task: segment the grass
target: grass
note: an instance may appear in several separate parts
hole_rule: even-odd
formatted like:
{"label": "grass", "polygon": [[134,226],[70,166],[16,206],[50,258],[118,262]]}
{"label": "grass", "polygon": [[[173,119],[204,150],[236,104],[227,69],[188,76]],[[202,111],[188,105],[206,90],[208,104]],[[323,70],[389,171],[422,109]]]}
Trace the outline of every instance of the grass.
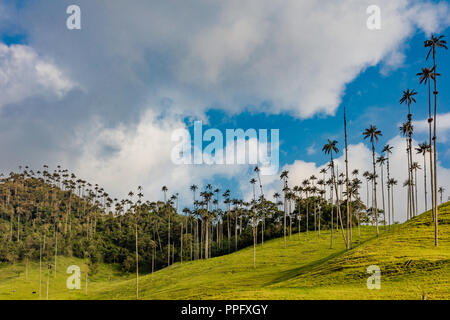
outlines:
{"label": "grass", "polygon": [[[380,237],[376,237],[374,228],[367,226],[361,228],[361,237],[353,230],[354,245],[352,250],[346,252],[340,231],[335,233],[334,249],[330,249],[330,231],[322,231],[321,236],[314,232],[302,233],[300,241],[295,233],[288,240],[286,249],[282,238],[271,240],[258,245],[256,255],[256,269],[253,268],[253,246],[225,256],[199,261],[178,263],[157,272],[140,277],[140,299],[423,299],[450,299],[450,202],[440,207],[439,228],[440,241],[438,249],[434,247],[434,229],[430,211],[386,232],[380,226]],[[72,264],[85,268],[81,259],[59,257],[57,277],[50,276],[49,299],[135,299],[135,275],[120,273],[115,266],[101,265],[99,271],[91,277],[87,296],[84,291],[85,281],[82,277],[82,290],[67,290],[65,269]],[[29,281],[25,281],[25,268],[23,264],[0,266],[0,299],[39,299],[39,263],[31,263],[29,274]],[[381,290],[367,290],[366,282],[369,275],[365,271],[369,265],[378,265],[381,270]],[[46,273],[42,281],[42,299],[46,298]]]}

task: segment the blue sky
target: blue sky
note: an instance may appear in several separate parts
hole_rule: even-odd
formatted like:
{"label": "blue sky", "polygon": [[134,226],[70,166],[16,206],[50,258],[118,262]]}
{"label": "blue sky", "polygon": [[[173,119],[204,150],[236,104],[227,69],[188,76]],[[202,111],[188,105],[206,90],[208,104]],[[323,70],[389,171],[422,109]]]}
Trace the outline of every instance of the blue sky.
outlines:
{"label": "blue sky", "polygon": [[[230,129],[280,129],[280,169],[290,169],[292,186],[312,174],[329,159],[320,151],[328,138],[336,139],[343,149],[343,106],[347,107],[349,142],[354,159],[352,166],[365,170],[370,167],[369,150],[361,146],[363,129],[374,123],[383,133],[376,151],[389,142],[399,148],[393,156],[393,168],[398,169],[398,179],[403,180],[403,148],[398,129],[399,124],[406,119],[407,107],[398,104],[403,90],[414,87],[419,93],[413,112],[414,121],[427,118],[427,89],[418,83],[417,73],[431,62],[425,62],[426,51],[422,42],[434,31],[450,36],[449,6],[446,1],[401,0],[397,1],[380,0],[382,30],[372,32],[366,28],[366,8],[372,2],[363,0],[356,5],[351,0],[317,2],[309,0],[274,3],[270,1],[233,1],[206,4],[199,0],[169,3],[137,0],[127,5],[120,1],[75,1],[82,9],[82,30],[69,30],[65,27],[66,9],[73,1],[59,1],[14,1],[0,4],[0,80],[0,147],[6,152],[0,159],[0,171],[7,172],[23,163],[39,168],[42,164],[62,165],[120,197],[140,184],[151,200],[162,197],[160,189],[163,184],[181,195],[183,205],[190,201],[189,185],[212,183],[224,189],[229,187],[238,196],[249,197],[252,166],[172,166],[170,133],[177,128],[191,129],[192,120],[205,119],[205,128]],[[450,180],[449,128],[450,72],[449,52],[438,52],[439,90],[438,112],[441,117],[438,148],[443,184]],[[280,189],[278,176],[264,178],[265,189],[271,193]],[[417,129],[414,137],[417,143],[426,140],[427,133]]]}
{"label": "blue sky", "polygon": [[[319,114],[309,119],[301,119],[295,118],[288,114],[270,115],[263,113],[247,112],[236,115],[229,115],[221,110],[211,110],[207,112],[209,124],[204,124],[205,130],[209,128],[217,128],[224,132],[228,128],[241,128],[245,130],[249,128],[280,128],[280,166],[291,164],[297,159],[323,164],[329,160],[322,151],[322,147],[326,142],[328,138],[338,140],[341,153],[344,145],[343,107],[347,107],[348,135],[348,144],[357,144],[361,142],[368,144],[362,137],[362,131],[371,124],[376,125],[383,133],[377,146],[377,152],[393,137],[399,134],[399,124],[406,120],[407,107],[398,103],[403,91],[408,88],[418,90],[417,101],[412,108],[414,120],[422,120],[428,118],[428,95],[427,86],[420,85],[416,75],[422,68],[431,64],[431,60],[425,61],[427,50],[422,46],[426,35],[418,29],[412,38],[405,44],[405,60],[397,69],[382,73],[384,67],[382,63],[366,69],[354,80],[346,86],[345,93],[335,115],[327,115]],[[450,95],[448,90],[450,83],[449,78],[444,76],[439,79],[439,113],[450,113]],[[449,139],[440,139],[438,147],[442,155],[439,159],[444,167],[450,167],[450,155],[445,153],[449,150]],[[439,54],[439,64],[440,72],[444,75],[446,70],[450,70],[450,62],[447,50],[441,50]],[[428,134],[423,132],[417,132],[414,138],[421,142],[428,141]],[[231,188],[236,181],[221,180],[221,184]],[[446,29],[441,34],[450,34],[450,29]],[[445,130],[444,137],[449,134]],[[189,120],[185,121],[189,125]]]}

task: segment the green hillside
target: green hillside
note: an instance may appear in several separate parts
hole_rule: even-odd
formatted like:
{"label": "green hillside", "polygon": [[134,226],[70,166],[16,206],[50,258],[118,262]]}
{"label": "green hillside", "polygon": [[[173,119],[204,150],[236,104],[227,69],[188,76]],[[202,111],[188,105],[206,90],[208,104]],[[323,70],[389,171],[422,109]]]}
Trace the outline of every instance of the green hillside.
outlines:
{"label": "green hillside", "polygon": [[[334,248],[330,249],[330,231],[321,232],[320,238],[315,232],[302,233],[300,240],[295,233],[289,240],[286,249],[282,238],[258,244],[256,254],[257,268],[253,269],[253,248],[249,247],[229,255],[195,262],[177,263],[168,268],[140,277],[140,298],[145,299],[420,299],[424,296],[428,299],[450,299],[450,202],[440,206],[439,228],[440,240],[439,248],[434,247],[434,234],[431,213],[425,213],[376,237],[373,227],[363,227],[359,238],[357,229],[353,229],[354,248],[346,253],[340,232],[335,232]],[[113,266],[103,264],[90,279],[87,296],[85,292],[85,282],[82,278],[82,290],[66,290],[67,265],[76,264],[83,268],[83,260],[59,257],[56,279],[51,273],[49,284],[49,299],[135,299],[135,274],[124,274]],[[31,263],[27,281],[23,264],[0,266],[0,299],[38,299],[39,275],[39,264]],[[381,290],[367,290],[366,282],[369,275],[365,271],[369,265],[378,265],[381,270]],[[46,287],[47,275],[42,276],[42,299],[46,299]]]}

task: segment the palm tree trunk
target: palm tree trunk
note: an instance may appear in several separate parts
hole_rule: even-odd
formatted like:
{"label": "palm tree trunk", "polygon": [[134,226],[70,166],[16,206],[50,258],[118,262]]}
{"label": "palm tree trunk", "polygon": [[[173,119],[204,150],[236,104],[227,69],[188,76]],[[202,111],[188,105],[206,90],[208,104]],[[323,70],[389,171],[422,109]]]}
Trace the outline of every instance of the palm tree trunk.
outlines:
{"label": "palm tree trunk", "polygon": [[415,185],[414,183],[415,189],[415,195],[416,211],[416,217],[418,214],[418,191],[417,189],[418,185],[417,187],[418,182],[417,177],[417,169],[414,170],[415,178],[414,177],[415,181]]}
{"label": "palm tree trunk", "polygon": [[238,236],[237,232],[238,224],[238,212],[236,207],[235,220],[235,251],[237,251],[238,243]]}
{"label": "palm tree trunk", "polygon": [[[253,268],[256,268],[256,234],[255,227],[253,227],[253,245],[254,243],[253,248]],[[256,223],[254,222],[253,222],[254,224]]]}
{"label": "palm tree trunk", "polygon": [[346,246],[347,250],[349,250],[351,246],[350,241],[350,236],[349,231],[351,222],[350,219],[350,213],[349,192],[349,184],[348,163],[348,154],[347,133],[347,127],[346,114],[346,110],[344,106],[344,121],[345,141],[345,157],[346,177],[346,186],[347,198],[346,202],[347,218],[347,225],[346,223],[347,229],[347,241]]}
{"label": "palm tree trunk", "polygon": [[138,227],[137,220],[136,218],[135,225],[135,241],[136,259],[136,299],[139,299],[139,264],[138,245]]}
{"label": "palm tree trunk", "polygon": [[372,141],[372,146],[373,164],[373,168],[374,180],[373,187],[374,199],[375,211],[376,227],[377,237],[379,236],[378,221],[378,212],[377,203],[376,184],[376,175],[375,156],[375,147],[373,142]]}
{"label": "palm tree trunk", "polygon": [[50,268],[48,265],[47,270],[47,280],[46,295],[46,300],[50,299],[49,298],[49,284],[50,272]]}
{"label": "palm tree trunk", "polygon": [[381,166],[381,180],[382,194],[382,198],[383,210],[384,228],[386,232],[386,217],[385,202],[384,185],[384,168],[382,163]]}
{"label": "palm tree trunk", "polygon": [[183,224],[181,221],[181,227],[180,240],[181,244],[180,251],[180,262],[182,265],[183,259]]}
{"label": "palm tree trunk", "polygon": [[394,208],[394,185],[392,185],[391,190],[392,207],[392,224],[395,225],[395,221]]}
{"label": "palm tree trunk", "polygon": [[171,219],[170,214],[170,210],[168,213],[168,266],[170,266],[170,217]]}
{"label": "palm tree trunk", "polygon": [[334,207],[334,199],[333,190],[333,186],[330,187],[331,195],[331,232],[330,247],[332,250],[333,246],[333,232],[334,228],[333,225],[334,215],[333,211]]}
{"label": "palm tree trunk", "polygon": [[309,225],[309,200],[308,193],[307,193],[306,197],[305,201],[306,199],[306,232],[308,235]]}
{"label": "palm tree trunk", "polygon": [[406,156],[408,159],[408,192],[407,196],[408,202],[407,218],[408,220],[411,219],[411,207],[412,209],[411,202],[411,163],[409,159],[409,143],[407,139],[406,141]]}
{"label": "palm tree trunk", "polygon": [[57,262],[58,245],[57,238],[56,227],[55,230],[55,248],[54,265],[55,265],[54,268],[54,277],[56,278]]}
{"label": "palm tree trunk", "polygon": [[388,149],[387,154],[387,181],[388,181],[387,185],[388,203],[388,223],[389,229],[390,231],[391,223],[391,204],[390,206],[391,199],[390,194],[391,196],[390,189],[390,183],[389,185],[390,177],[390,166],[389,153],[390,151]]}
{"label": "palm tree trunk", "polygon": [[284,248],[286,248],[286,221],[287,223],[286,218],[286,192],[284,192],[284,206],[283,204],[284,212],[284,223],[283,227],[284,239]]}
{"label": "palm tree trunk", "polygon": [[426,150],[423,155],[424,159],[423,158],[424,174],[424,192],[425,208],[425,212],[428,211],[427,208],[427,191],[426,174]]}
{"label": "palm tree trunk", "polygon": [[433,169],[433,155],[432,148],[433,150],[432,139],[432,124],[431,124],[433,120],[431,110],[431,80],[429,80],[428,83],[429,113],[428,123],[429,125],[429,145],[430,151],[429,149],[430,157],[430,183],[431,195],[432,213],[433,223],[435,218],[434,213],[434,189],[433,184],[434,180]]}
{"label": "palm tree trunk", "polygon": [[196,250],[195,257],[197,261],[199,258],[199,222],[197,217],[196,220],[196,233],[195,231],[196,235],[195,234],[196,242]]}
{"label": "palm tree trunk", "polygon": [[[39,297],[41,300],[42,296],[42,256],[43,250],[42,243],[40,243],[40,247],[39,264]],[[42,234],[41,236],[41,241],[42,239]]]}
{"label": "palm tree trunk", "polygon": [[412,139],[410,135],[409,142],[409,147],[410,167],[410,185],[412,205],[412,216],[415,216],[416,214],[416,205],[414,195],[414,185],[415,185],[413,172],[412,165],[413,167],[412,148]]}
{"label": "palm tree trunk", "polygon": [[437,120],[437,93],[438,95],[437,86],[436,57],[435,52],[435,48],[433,45],[433,53],[434,75],[434,98],[435,96],[434,103],[434,118],[433,143],[434,149],[433,147],[434,159],[434,209],[435,239],[435,246],[438,247],[438,219],[437,196],[437,140],[436,124]]}
{"label": "palm tree trunk", "polygon": [[[337,221],[338,225],[340,221],[340,224],[341,230],[344,242],[346,244],[346,248],[348,246],[348,242],[345,236],[343,225],[343,223],[341,213],[339,199],[338,191],[338,187],[336,181],[334,170],[334,166],[331,167],[331,168],[333,172],[333,177],[332,179],[334,183],[336,197],[337,211],[337,219],[340,219]],[[331,163],[333,163],[332,153],[331,156]]]}
{"label": "palm tree trunk", "polygon": [[209,224],[208,218],[206,218],[205,225],[205,254],[205,259],[208,259],[209,247],[209,237],[208,222]]}

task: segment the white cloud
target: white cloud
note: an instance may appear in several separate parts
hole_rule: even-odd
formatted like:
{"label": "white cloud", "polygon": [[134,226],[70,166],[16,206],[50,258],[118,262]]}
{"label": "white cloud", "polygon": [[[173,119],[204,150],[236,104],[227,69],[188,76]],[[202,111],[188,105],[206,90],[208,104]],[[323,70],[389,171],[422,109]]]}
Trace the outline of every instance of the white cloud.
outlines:
{"label": "white cloud", "polygon": [[35,95],[51,95],[60,97],[74,87],[74,83],[66,77],[63,74],[56,66],[44,60],[30,47],[22,45],[17,45],[7,46],[0,43],[0,107],[12,103],[18,103],[26,99]]}
{"label": "white cloud", "polygon": [[[333,114],[338,106],[346,86],[368,67],[384,62],[387,68],[394,68],[403,62],[402,44],[415,33],[417,26],[428,33],[449,25],[449,8],[445,1],[438,4],[401,0],[378,0],[382,15],[382,30],[370,32],[366,27],[366,9],[373,1],[360,0],[287,0],[283,1],[261,0],[211,2],[200,0],[173,3],[169,1],[135,1],[128,3],[121,0],[99,1],[79,0],[83,15],[83,29],[76,32],[68,31],[60,19],[53,19],[65,12],[64,2],[44,1],[27,2],[11,21],[21,21],[21,27],[26,31],[29,46],[0,46],[0,106],[20,102],[35,95],[59,98],[77,83],[86,89],[71,105],[83,116],[82,123],[72,123],[62,114],[64,125],[60,132],[50,133],[56,139],[65,132],[62,145],[76,145],[65,156],[76,163],[73,170],[88,180],[102,185],[113,194],[122,196],[138,185],[143,185],[147,198],[157,199],[162,184],[189,197],[187,185],[200,183],[219,175],[241,179],[240,190],[248,193],[247,166],[174,166],[170,161],[171,145],[170,132],[185,125],[174,113],[198,117],[213,106],[237,114],[247,109],[270,113],[289,112],[298,117],[310,117],[318,113]],[[366,170],[370,164],[370,152],[362,143],[350,147],[350,166]],[[292,184],[318,171],[317,165],[299,160],[285,168],[291,170]],[[397,147],[392,159],[400,184],[404,179],[405,164],[402,140],[396,138],[391,141]],[[280,189],[278,176],[263,176],[264,190],[269,194]],[[442,182],[450,181],[448,169],[439,170]],[[397,199],[405,199],[403,188],[399,187]],[[397,201],[398,212],[404,212],[403,201]],[[19,159],[36,159],[32,153]],[[27,141],[23,140],[15,144],[24,148]],[[69,136],[75,128],[79,132],[74,138]],[[40,153],[50,154],[49,150],[40,149]],[[272,102],[266,107],[260,107],[265,102]],[[39,119],[45,127],[47,119]],[[61,154],[67,151],[58,145]],[[70,78],[61,70],[67,70]],[[45,58],[38,53],[45,52]]]}
{"label": "white cloud", "polygon": [[[170,99],[170,108],[185,114],[199,114],[213,106],[234,113],[249,109],[271,113],[288,112],[298,117],[310,117],[318,113],[333,114],[340,103],[346,86],[366,68],[387,60],[382,72],[399,66],[403,60],[403,43],[412,36],[418,27],[428,33],[450,25],[447,2],[434,3],[402,0],[380,0],[376,3],[381,9],[381,30],[374,31],[368,30],[366,8],[373,3],[368,0],[321,0],[287,0],[283,1],[261,0],[209,2],[196,0],[174,4],[167,2],[135,1],[131,4],[118,0],[104,2],[79,1],[83,12],[83,30],[77,33],[69,32],[49,18],[59,14],[60,6],[51,1],[42,1],[35,5],[24,6],[22,20],[29,29],[32,45],[47,51],[72,68],[78,82],[91,89],[91,95],[113,94],[127,89],[131,98],[149,99],[156,106],[164,99]],[[39,16],[33,15],[34,10],[41,12]],[[95,43],[95,53],[91,50]]]}
{"label": "white cloud", "polygon": [[[437,116],[437,129],[438,141],[441,142],[446,142],[448,139],[448,135],[450,131],[450,111],[449,113],[439,114]],[[427,119],[423,119],[425,120],[413,121],[414,130],[421,133],[428,133],[429,129],[429,125]]]}
{"label": "white cloud", "polygon": [[[407,189],[402,186],[404,181],[407,180],[407,161],[405,149],[406,145],[405,139],[397,136],[386,142],[393,147],[393,152],[390,156],[390,168],[391,178],[398,180],[398,185],[394,188],[395,218],[396,221],[402,221],[406,220]],[[363,182],[360,192],[361,198],[366,203],[366,184],[362,174],[365,171],[372,172],[372,154],[370,149],[362,143],[349,146],[349,174],[355,169],[359,169],[359,177]],[[302,180],[309,178],[313,174],[320,179],[322,179],[322,175],[319,170],[324,166],[311,162],[306,162],[301,160],[297,160],[292,164],[284,166],[281,170],[289,170],[289,186],[301,185]],[[446,190],[450,190],[450,169],[442,167],[438,162],[438,186],[443,186]],[[423,170],[418,170],[418,208],[420,213],[424,211],[425,206],[424,191]],[[264,181],[264,185],[267,190],[277,190],[279,193],[282,188],[280,180],[273,177]],[[377,165],[378,181],[377,200],[379,208],[382,208],[381,177],[380,169]],[[345,168],[344,155],[335,159],[335,164],[339,172],[345,172]],[[431,200],[429,164],[427,161],[427,181],[428,203],[428,209],[430,209]],[[413,154],[413,161],[418,162],[423,169],[423,156],[415,154]],[[385,205],[387,209],[387,192],[385,188]],[[413,140],[413,147],[417,146],[417,142]],[[386,182],[386,170],[384,173],[384,182]],[[378,150],[382,147],[378,145]]]}
{"label": "white cloud", "polygon": [[168,187],[171,193],[180,192],[182,201],[190,203],[191,195],[188,187],[193,184],[202,185],[216,177],[223,177],[228,178],[244,176],[248,169],[248,165],[177,165],[172,162],[171,154],[173,147],[178,143],[171,140],[173,130],[185,128],[185,124],[176,117],[168,117],[161,121],[154,112],[148,111],[142,118],[140,123],[133,130],[123,126],[112,128],[107,128],[99,121],[89,123],[78,132],[77,139],[78,143],[83,146],[83,152],[78,159],[75,170],[80,176],[87,177],[95,183],[104,186],[107,191],[118,197],[122,197],[139,185],[143,186],[146,198],[153,200],[161,199],[160,189],[164,184]]}
{"label": "white cloud", "polygon": [[317,153],[316,147],[315,144],[313,144],[307,148],[307,155],[313,155]]}

